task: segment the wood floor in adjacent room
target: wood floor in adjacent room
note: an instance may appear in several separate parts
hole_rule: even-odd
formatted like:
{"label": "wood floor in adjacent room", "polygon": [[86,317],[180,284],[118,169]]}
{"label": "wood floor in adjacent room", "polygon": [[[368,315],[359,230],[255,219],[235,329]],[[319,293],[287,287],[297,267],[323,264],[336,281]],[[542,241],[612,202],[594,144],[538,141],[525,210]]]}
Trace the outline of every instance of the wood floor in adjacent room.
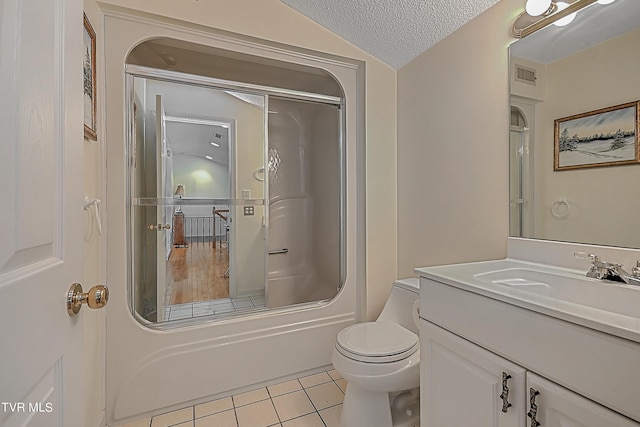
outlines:
{"label": "wood floor in adjacent room", "polygon": [[229,265],[229,259],[226,244],[217,244],[215,248],[210,240],[189,242],[188,247],[177,247],[173,249],[167,264],[167,300],[170,305],[212,300],[229,297],[229,279],[224,277]]}

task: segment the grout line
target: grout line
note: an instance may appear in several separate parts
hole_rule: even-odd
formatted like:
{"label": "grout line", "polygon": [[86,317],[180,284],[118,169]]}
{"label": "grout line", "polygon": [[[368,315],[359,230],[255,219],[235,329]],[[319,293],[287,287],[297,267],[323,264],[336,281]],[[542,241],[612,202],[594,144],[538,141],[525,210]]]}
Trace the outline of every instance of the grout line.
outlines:
{"label": "grout line", "polygon": [[[268,387],[263,387],[266,389],[268,397],[257,401],[242,405],[236,405],[235,397],[239,395],[230,396],[232,405],[232,408],[206,415],[200,418],[196,418],[195,404],[191,406],[192,412],[192,417],[191,421],[194,427],[196,420],[209,416],[212,416],[226,411],[233,410],[237,426],[240,427],[237,411],[237,409],[253,404],[269,400],[277,416],[278,422],[269,426],[269,427],[280,426],[285,422],[281,418],[277,410],[273,401],[274,398],[289,395],[302,390],[309,400],[314,410],[315,411],[295,417],[285,421],[288,422],[315,413],[320,419],[324,426],[327,427],[327,424],[321,415],[319,410],[311,399],[307,392],[307,388],[311,388],[325,384],[334,383],[343,395],[344,397],[344,392],[337,383],[338,382],[329,375],[328,371],[321,371],[328,375],[332,380],[308,387],[304,387],[299,378],[295,378],[302,389],[290,391],[273,397]],[[324,410],[329,409],[340,405],[340,403],[321,409]],[[153,417],[149,421],[149,427],[152,427]],[[174,424],[173,427],[179,427],[182,423],[178,424]],[[188,423],[189,421],[183,422]]]}

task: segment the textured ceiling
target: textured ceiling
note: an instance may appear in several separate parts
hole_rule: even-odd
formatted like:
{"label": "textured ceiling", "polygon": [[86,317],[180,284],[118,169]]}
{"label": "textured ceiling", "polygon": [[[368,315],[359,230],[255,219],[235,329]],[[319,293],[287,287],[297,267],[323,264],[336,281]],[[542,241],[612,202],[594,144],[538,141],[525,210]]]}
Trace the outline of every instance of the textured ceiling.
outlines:
{"label": "textured ceiling", "polygon": [[396,69],[400,68],[441,40],[497,2],[499,0],[279,0]]}

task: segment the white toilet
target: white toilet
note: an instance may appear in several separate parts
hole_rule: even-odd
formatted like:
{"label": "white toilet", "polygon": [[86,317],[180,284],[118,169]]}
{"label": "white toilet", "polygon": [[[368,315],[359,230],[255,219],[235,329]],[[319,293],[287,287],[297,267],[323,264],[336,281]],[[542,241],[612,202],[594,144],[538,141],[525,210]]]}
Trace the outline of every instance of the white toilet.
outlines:
{"label": "white toilet", "polygon": [[419,426],[419,369],[420,356],[418,330],[419,280],[415,278],[394,281],[391,292],[381,313],[376,321],[356,324],[344,329],[338,334],[332,357],[334,367],[348,382],[341,415],[341,427],[406,427]]}

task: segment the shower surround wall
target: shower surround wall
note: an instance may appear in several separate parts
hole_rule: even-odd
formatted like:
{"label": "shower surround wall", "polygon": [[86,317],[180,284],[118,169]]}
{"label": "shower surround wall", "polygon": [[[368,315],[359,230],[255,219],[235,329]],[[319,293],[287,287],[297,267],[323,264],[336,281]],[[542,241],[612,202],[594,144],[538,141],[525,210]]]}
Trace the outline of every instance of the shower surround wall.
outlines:
{"label": "shower surround wall", "polygon": [[[274,307],[333,298],[340,286],[340,242],[339,231],[340,217],[340,130],[339,109],[335,106],[282,99],[271,97],[269,101],[268,158],[267,176],[269,181],[269,239],[268,278],[266,293],[266,305]],[[288,253],[276,253],[282,249],[287,249]]]}

